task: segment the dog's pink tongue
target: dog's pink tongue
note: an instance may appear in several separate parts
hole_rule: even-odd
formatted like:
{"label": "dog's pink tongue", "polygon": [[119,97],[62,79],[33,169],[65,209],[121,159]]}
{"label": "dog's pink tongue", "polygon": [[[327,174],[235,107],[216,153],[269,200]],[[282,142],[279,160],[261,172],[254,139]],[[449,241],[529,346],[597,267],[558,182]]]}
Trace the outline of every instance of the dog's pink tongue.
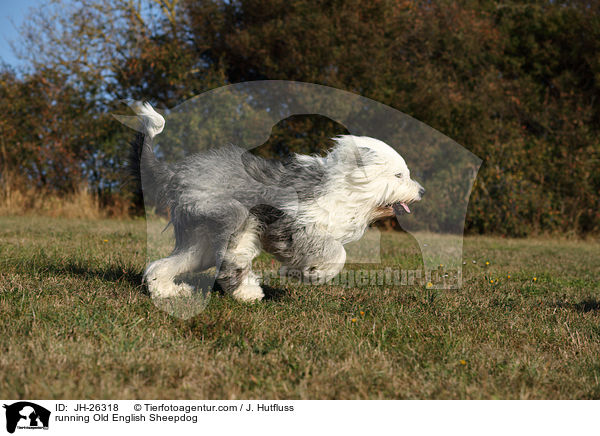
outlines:
{"label": "dog's pink tongue", "polygon": [[401,205],[407,213],[411,213],[411,212],[407,204],[403,203],[400,203]]}

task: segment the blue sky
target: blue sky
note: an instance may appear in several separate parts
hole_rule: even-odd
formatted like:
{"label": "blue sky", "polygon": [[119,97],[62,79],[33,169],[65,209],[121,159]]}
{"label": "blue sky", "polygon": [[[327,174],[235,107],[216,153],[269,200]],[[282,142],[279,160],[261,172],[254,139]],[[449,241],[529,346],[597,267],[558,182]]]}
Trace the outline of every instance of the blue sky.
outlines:
{"label": "blue sky", "polygon": [[38,6],[42,4],[44,0],[0,0],[0,59],[9,64],[15,66],[19,66],[19,61],[14,55],[10,46],[9,41],[14,41],[18,39],[18,33],[16,29],[22,23],[30,8]]}

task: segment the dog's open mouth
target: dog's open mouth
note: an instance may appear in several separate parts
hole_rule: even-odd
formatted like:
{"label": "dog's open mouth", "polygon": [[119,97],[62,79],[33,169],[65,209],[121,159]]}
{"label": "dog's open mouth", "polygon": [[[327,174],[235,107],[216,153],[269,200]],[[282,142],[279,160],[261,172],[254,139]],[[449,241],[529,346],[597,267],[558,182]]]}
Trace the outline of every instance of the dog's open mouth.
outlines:
{"label": "dog's open mouth", "polygon": [[389,210],[393,210],[394,214],[399,215],[408,214],[412,213],[407,203],[401,202],[395,202],[397,203],[386,204],[385,207],[391,209]]}

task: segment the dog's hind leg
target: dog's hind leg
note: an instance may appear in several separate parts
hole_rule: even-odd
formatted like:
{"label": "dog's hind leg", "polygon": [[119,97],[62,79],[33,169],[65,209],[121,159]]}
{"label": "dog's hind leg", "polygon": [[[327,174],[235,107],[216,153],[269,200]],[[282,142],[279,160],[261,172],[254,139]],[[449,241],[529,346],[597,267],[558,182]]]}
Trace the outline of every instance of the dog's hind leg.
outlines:
{"label": "dog's hind leg", "polygon": [[196,270],[201,266],[200,264],[202,259],[198,254],[196,250],[190,249],[174,253],[168,257],[151,262],[148,266],[144,274],[144,280],[147,284],[151,297],[156,298],[164,298],[178,296],[188,296],[192,294],[193,288],[189,284],[183,283],[175,283],[174,279],[177,275]]}
{"label": "dog's hind leg", "polygon": [[242,228],[232,235],[220,266],[217,280],[222,289],[230,294],[235,298],[242,301],[256,301],[261,300],[264,296],[263,290],[260,286],[258,278],[252,271],[252,261],[261,251],[261,246],[259,232],[259,225],[256,220],[248,219]]}

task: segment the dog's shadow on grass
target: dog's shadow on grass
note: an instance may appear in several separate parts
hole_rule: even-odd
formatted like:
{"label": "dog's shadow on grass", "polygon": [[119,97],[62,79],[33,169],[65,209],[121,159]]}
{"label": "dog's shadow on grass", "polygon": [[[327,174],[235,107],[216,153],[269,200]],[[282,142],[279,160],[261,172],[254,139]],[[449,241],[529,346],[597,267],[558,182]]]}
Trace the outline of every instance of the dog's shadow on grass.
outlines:
{"label": "dog's shadow on grass", "polygon": [[107,267],[101,268],[94,267],[73,262],[62,264],[49,264],[44,266],[43,270],[49,273],[57,275],[68,275],[81,277],[83,279],[100,279],[105,281],[117,283],[121,282],[125,282],[129,284],[133,287],[141,287],[142,283],[142,273],[132,268],[115,265],[111,265]]}
{"label": "dog's shadow on grass", "polygon": [[577,303],[567,302],[557,302],[556,307],[568,309],[578,312],[582,313],[595,312],[600,311],[600,301],[595,298],[586,298]]}
{"label": "dog's shadow on grass", "polygon": [[[267,285],[262,285],[263,293],[264,291],[264,296],[263,301],[279,301],[283,299],[288,294],[284,289],[272,287]],[[225,296],[226,292],[222,289],[218,283],[215,283],[214,292],[221,296]]]}
{"label": "dog's shadow on grass", "polygon": [[264,300],[271,301],[279,301],[281,300],[287,296],[287,291],[283,289],[269,286],[263,285],[263,291],[265,295]]}
{"label": "dog's shadow on grass", "polygon": [[584,312],[599,311],[600,309],[600,303],[597,299],[593,299],[590,298],[583,300],[580,302],[573,305],[574,309],[580,312]]}

